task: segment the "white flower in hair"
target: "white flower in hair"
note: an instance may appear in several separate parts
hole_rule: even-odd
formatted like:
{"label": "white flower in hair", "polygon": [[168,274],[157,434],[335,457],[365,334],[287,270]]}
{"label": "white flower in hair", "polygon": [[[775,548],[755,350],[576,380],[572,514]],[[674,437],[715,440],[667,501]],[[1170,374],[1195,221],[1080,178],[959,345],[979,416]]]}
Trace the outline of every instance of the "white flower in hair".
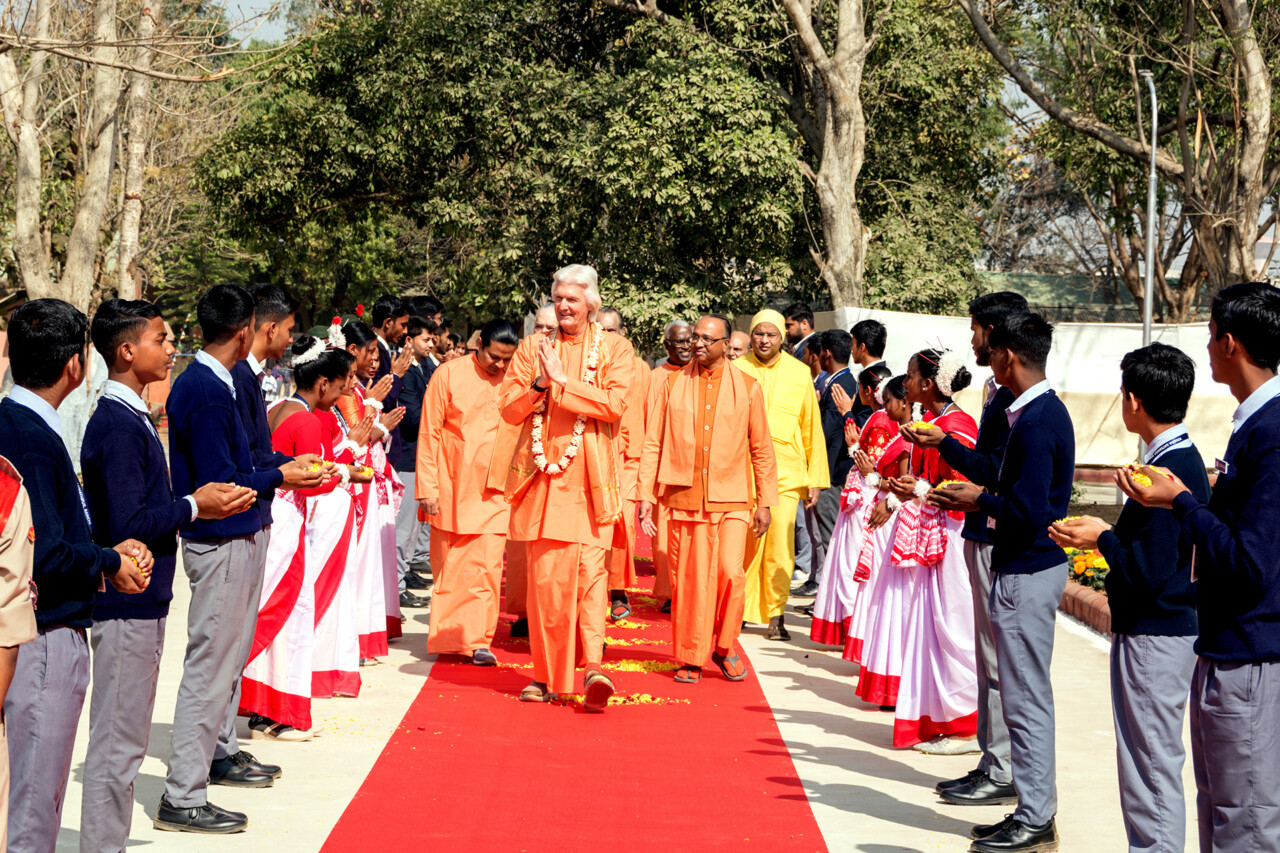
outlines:
{"label": "white flower in hair", "polygon": [[948,399],[954,395],[952,387],[959,370],[964,367],[965,358],[959,350],[946,349],[942,353],[938,363],[938,369],[935,379],[939,392]]}
{"label": "white flower in hair", "polygon": [[346,344],[345,335],[343,334],[341,317],[335,316],[332,321],[328,329],[327,343],[329,347],[339,349],[346,349]]}
{"label": "white flower in hair", "polygon": [[308,363],[317,359],[326,351],[326,343],[318,338],[313,340],[310,346],[302,353],[294,356],[291,363],[296,366]]}
{"label": "white flower in hair", "polygon": [[887,384],[892,377],[890,376],[884,376],[877,384],[873,396],[878,405],[883,407],[885,403],[884,395]]}

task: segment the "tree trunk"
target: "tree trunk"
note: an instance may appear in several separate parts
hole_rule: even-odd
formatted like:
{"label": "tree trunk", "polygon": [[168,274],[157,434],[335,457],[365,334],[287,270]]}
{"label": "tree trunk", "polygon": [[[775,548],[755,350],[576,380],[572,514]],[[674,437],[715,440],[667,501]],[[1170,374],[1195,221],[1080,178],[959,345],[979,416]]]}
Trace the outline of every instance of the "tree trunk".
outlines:
{"label": "tree trunk", "polygon": [[[144,173],[149,140],[147,135],[151,78],[144,73],[132,72],[128,94],[127,145],[118,265],[118,296],[122,299],[138,299],[142,292],[141,272],[137,262],[140,251],[140,230],[143,212]],[[152,38],[160,12],[144,5],[140,12],[137,33],[138,40],[144,44]],[[133,64],[140,69],[149,69],[154,55],[154,50],[141,45],[136,51]]]}
{"label": "tree trunk", "polygon": [[[26,76],[20,75],[13,53],[6,51],[0,54],[0,106],[3,110],[5,128],[14,149],[15,169],[14,193],[15,209],[14,253],[22,286],[30,299],[55,295],[49,272],[49,258],[41,219],[42,205],[42,170],[39,132],[42,80],[48,55],[45,51],[31,51]],[[49,36],[52,0],[37,0],[35,8],[34,36],[37,41],[47,40]]]}
{"label": "tree trunk", "polygon": [[1224,23],[1232,38],[1232,46],[1242,79],[1243,95],[1240,106],[1244,117],[1240,153],[1235,172],[1236,214],[1227,227],[1230,248],[1226,259],[1228,275],[1232,281],[1255,280],[1259,277],[1256,252],[1261,207],[1264,199],[1264,159],[1270,142],[1272,107],[1272,89],[1271,76],[1254,32],[1249,0],[1221,0]]}
{"label": "tree trunk", "polygon": [[116,27],[117,0],[95,0],[93,16],[95,46],[90,53],[99,63],[93,68],[93,94],[86,134],[86,166],[68,245],[67,261],[59,284],[60,296],[82,310],[87,310],[93,288],[102,222],[108,202],[112,173],[115,163],[115,142],[123,72],[106,64],[117,62]]}

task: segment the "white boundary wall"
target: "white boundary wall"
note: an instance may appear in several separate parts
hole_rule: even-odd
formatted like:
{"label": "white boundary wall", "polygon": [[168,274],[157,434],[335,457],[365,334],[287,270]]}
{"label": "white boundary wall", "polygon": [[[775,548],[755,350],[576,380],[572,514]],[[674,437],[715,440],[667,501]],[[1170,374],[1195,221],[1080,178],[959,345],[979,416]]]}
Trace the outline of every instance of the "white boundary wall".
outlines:
{"label": "white boundary wall", "polygon": [[[1049,379],[1067,406],[1075,425],[1077,464],[1088,466],[1115,466],[1135,460],[1138,440],[1124,429],[1119,407],[1120,359],[1126,353],[1142,346],[1142,328],[1139,324],[1057,323],[1048,368]],[[958,404],[976,418],[981,405],[981,386],[990,370],[976,367],[971,356],[969,318],[925,315],[870,309],[843,309],[817,315],[818,329],[849,328],[862,319],[877,319],[888,328],[887,364],[898,373],[904,371],[911,354],[940,342],[947,347],[965,351],[976,381],[957,397]],[[1230,431],[1230,419],[1236,405],[1227,388],[1212,381],[1207,355],[1208,323],[1153,326],[1153,339],[1183,349],[1196,363],[1196,385],[1186,423],[1208,466],[1224,454]]]}

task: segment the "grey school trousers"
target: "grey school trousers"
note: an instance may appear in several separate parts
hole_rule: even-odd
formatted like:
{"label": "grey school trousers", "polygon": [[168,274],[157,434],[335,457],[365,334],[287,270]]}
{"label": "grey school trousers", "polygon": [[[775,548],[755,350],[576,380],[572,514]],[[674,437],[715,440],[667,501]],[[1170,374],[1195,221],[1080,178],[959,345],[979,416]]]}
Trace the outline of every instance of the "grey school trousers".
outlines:
{"label": "grey school trousers", "polygon": [[165,634],[166,618],[152,619],[111,619],[99,621],[91,628],[92,672],[89,743],[85,760],[80,831],[80,853],[118,853],[124,849],[129,835],[134,802],[134,784],[147,749]]}
{"label": "grey school trousers", "polygon": [[1111,641],[1110,668],[1113,713],[1117,743],[1120,802],[1130,853],[1183,853],[1185,838],[1185,803],[1182,780],[1185,751],[1181,735],[1195,659],[1193,636],[1115,635]]}
{"label": "grey school trousers", "polygon": [[1050,676],[1056,615],[1067,580],[1067,568],[1064,564],[1029,574],[996,573],[991,589],[990,608],[1004,720],[1009,732],[1014,785],[1019,799],[1013,818],[1037,827],[1050,821],[1057,812],[1054,704]]}
{"label": "grey school trousers", "polygon": [[807,525],[806,510],[803,499],[798,502],[795,531],[795,559],[790,582],[794,582],[796,573],[802,573],[807,577],[810,572],[812,563],[812,544]]}
{"label": "grey school trousers", "polygon": [[977,722],[977,739],[981,752],[978,769],[984,772],[996,783],[1007,786],[1012,780],[1009,733],[1004,721],[995,642],[992,627],[989,601],[993,578],[991,567],[991,544],[964,540],[964,558],[969,571],[973,600],[978,691]]}
{"label": "grey school trousers", "polygon": [[75,735],[89,681],[89,652],[84,629],[64,626],[40,628],[35,639],[19,647],[15,674],[3,705],[7,725],[11,781],[8,817],[8,853],[51,853],[55,848],[72,760]]}
{"label": "grey school trousers", "polygon": [[191,586],[186,656],[177,698],[165,795],[169,803],[182,809],[205,805],[209,772],[213,761],[239,752],[235,729],[240,694],[241,676],[252,645],[267,550],[268,530],[253,535],[226,539],[182,542],[183,564]]}
{"label": "grey school trousers", "polygon": [[1280,662],[1227,664],[1199,658],[1195,665],[1191,693],[1191,727],[1193,762],[1198,791],[1197,804],[1201,853],[1273,853],[1280,850]]}
{"label": "grey school trousers", "polygon": [[415,561],[415,553],[421,529],[424,525],[418,519],[419,504],[415,498],[416,476],[415,472],[396,472],[406,488],[396,518],[396,531],[398,591],[403,594],[406,590],[406,575]]}
{"label": "grey school trousers", "polygon": [[800,506],[806,514],[806,525],[811,543],[810,570],[808,580],[814,583],[820,583],[828,548],[839,512],[842,486],[833,485],[821,491],[818,499],[813,508],[804,510],[803,501]]}

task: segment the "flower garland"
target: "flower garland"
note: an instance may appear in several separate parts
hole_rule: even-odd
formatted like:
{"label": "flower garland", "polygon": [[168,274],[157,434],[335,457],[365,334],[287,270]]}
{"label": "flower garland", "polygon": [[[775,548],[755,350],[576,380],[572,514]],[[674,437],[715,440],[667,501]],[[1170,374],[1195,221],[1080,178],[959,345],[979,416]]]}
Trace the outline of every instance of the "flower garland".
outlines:
{"label": "flower garland", "polygon": [[[545,397],[533,415],[532,430],[532,446],[535,463],[540,471],[550,476],[558,475],[566,470],[580,451],[586,424],[586,416],[578,415],[575,421],[572,438],[561,459],[554,463],[548,463],[544,449],[544,416],[546,409]],[[595,336],[587,356],[582,381],[589,386],[594,387],[599,364],[600,344],[603,334],[603,329],[598,322],[593,322],[592,327],[595,331]]]}

